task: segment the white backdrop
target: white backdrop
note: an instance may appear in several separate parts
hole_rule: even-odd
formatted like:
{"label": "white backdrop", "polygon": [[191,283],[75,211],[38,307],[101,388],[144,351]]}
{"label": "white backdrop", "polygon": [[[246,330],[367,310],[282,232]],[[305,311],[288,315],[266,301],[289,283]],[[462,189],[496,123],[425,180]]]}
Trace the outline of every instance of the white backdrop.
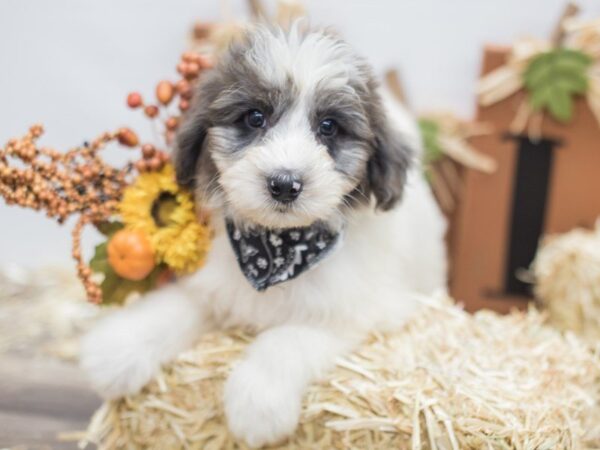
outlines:
{"label": "white backdrop", "polygon": [[[0,143],[25,131],[30,124],[41,121],[47,129],[42,143],[61,149],[76,145],[104,130],[111,130],[128,123],[138,130],[149,130],[145,120],[124,106],[125,93],[133,89],[152,95],[155,82],[171,75],[179,53],[184,49],[187,32],[196,19],[219,20],[222,5],[216,0],[96,0],[0,0]],[[468,117],[474,110],[473,90],[479,69],[482,45],[487,42],[508,44],[521,35],[547,36],[566,2],[559,0],[306,0],[314,24],[334,26],[371,61],[379,73],[392,66],[400,69],[408,98],[416,110],[451,109]],[[70,257],[70,226],[62,227],[49,222],[42,214],[5,206],[0,199],[0,264],[19,263],[34,266],[68,261]],[[600,0],[580,0],[584,16],[600,16]],[[244,0],[231,0],[231,8],[239,18],[247,14]]]}

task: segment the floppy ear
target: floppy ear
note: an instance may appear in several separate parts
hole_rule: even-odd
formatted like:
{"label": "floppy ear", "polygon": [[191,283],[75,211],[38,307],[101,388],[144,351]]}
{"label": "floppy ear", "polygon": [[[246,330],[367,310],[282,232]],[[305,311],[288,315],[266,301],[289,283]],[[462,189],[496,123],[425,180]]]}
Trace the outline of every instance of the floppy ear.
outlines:
{"label": "floppy ear", "polygon": [[173,151],[173,158],[178,184],[190,188],[197,187],[200,165],[205,175],[212,169],[212,160],[208,154],[202,155],[204,141],[210,127],[214,125],[210,111],[211,106],[223,91],[230,87],[236,79],[230,75],[232,71],[239,67],[242,54],[248,49],[235,39],[225,54],[221,56],[218,65],[203,75],[195,90],[190,108],[187,112],[177,134],[175,147]]}
{"label": "floppy ear", "polygon": [[379,116],[374,126],[374,151],[368,163],[368,176],[369,190],[375,195],[377,208],[386,211],[394,207],[401,198],[406,180],[406,175],[412,159],[413,151],[404,140],[400,132],[394,129],[388,121],[383,109],[380,105],[375,112]]}
{"label": "floppy ear", "polygon": [[202,100],[201,92],[196,91],[196,96],[200,96],[200,101],[196,102],[192,102],[192,106],[188,113],[177,134],[175,147],[173,153],[173,158],[177,182],[181,185],[190,188],[195,187],[198,164],[204,140],[209,126],[206,102]]}

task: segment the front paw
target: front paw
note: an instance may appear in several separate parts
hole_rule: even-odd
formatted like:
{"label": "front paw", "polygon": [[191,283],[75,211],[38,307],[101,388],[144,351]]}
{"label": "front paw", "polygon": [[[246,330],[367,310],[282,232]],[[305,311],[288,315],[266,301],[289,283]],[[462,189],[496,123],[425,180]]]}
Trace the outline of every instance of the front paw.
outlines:
{"label": "front paw", "polygon": [[298,423],[301,406],[301,393],[297,392],[288,380],[272,376],[256,364],[248,361],[242,361],[232,372],[224,387],[224,395],[225,413],[229,428],[235,437],[246,442],[250,447],[260,447],[280,442],[293,433]]}
{"label": "front paw", "polygon": [[92,385],[104,398],[111,399],[138,392],[158,372],[160,365],[153,357],[152,349],[142,336],[136,333],[130,323],[122,317],[108,317],[95,326],[82,340],[80,356],[80,365],[86,373]]}

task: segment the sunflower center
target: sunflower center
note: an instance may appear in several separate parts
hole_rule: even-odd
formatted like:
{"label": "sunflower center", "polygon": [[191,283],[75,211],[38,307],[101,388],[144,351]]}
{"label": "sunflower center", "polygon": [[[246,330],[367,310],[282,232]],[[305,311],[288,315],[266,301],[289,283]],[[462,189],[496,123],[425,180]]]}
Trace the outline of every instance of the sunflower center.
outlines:
{"label": "sunflower center", "polygon": [[158,227],[166,227],[172,225],[174,221],[171,216],[178,206],[178,203],[175,195],[169,192],[161,192],[154,202],[152,203],[151,214],[155,222]]}

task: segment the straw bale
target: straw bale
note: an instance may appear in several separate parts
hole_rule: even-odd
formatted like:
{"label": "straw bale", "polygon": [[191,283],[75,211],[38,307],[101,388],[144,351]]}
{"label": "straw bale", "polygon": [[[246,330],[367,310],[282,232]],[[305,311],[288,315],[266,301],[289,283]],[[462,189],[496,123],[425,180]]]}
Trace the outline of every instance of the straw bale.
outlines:
{"label": "straw bale", "polygon": [[542,305],[546,309],[551,323],[563,330],[572,330],[590,342],[600,342],[600,220],[594,230],[576,229],[565,234],[547,237],[542,244],[533,266],[536,283],[535,292]]}
{"label": "straw bale", "polygon": [[[339,360],[334,370],[323,380],[310,386],[305,396],[300,426],[288,441],[275,448],[318,449],[580,449],[600,447],[600,356],[572,334],[565,334],[545,325],[543,315],[535,311],[504,316],[484,311],[471,316],[449,301],[431,301],[400,330],[383,334],[373,334],[352,354]],[[104,404],[91,421],[85,442],[96,442],[101,449],[245,449],[244,445],[234,441],[224,423],[221,395],[223,381],[252,338],[242,333],[229,332],[208,335],[192,350],[183,354],[140,394]]]}

